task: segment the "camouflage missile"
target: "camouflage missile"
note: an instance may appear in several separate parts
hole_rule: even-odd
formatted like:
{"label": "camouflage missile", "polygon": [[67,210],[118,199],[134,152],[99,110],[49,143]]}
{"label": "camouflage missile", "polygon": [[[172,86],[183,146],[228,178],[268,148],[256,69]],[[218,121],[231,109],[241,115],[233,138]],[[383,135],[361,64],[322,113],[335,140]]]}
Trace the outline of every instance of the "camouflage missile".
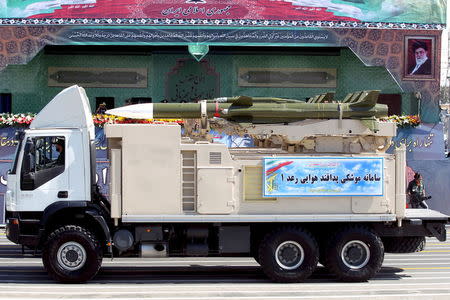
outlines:
{"label": "camouflage missile", "polygon": [[287,103],[285,102],[294,103],[305,103],[304,101],[296,99],[279,98],[273,97],[255,97],[243,96],[239,96],[237,97],[226,97],[210,99],[206,100],[207,103],[213,103],[217,102],[222,103],[234,103],[248,101],[255,103]]}
{"label": "camouflage missile", "polygon": [[207,117],[219,117],[231,121],[242,123],[264,124],[277,123],[288,123],[308,119],[329,119],[350,118],[366,120],[387,116],[388,109],[386,105],[381,104],[377,104],[379,91],[364,91],[357,102],[351,103],[307,103],[303,101],[292,99],[272,98],[266,97],[258,98],[254,98],[246,96],[218,98],[204,101],[199,103],[151,103],[131,105],[113,109],[106,111],[107,114],[120,116],[128,118],[149,119],[157,119],[178,118],[183,119]]}

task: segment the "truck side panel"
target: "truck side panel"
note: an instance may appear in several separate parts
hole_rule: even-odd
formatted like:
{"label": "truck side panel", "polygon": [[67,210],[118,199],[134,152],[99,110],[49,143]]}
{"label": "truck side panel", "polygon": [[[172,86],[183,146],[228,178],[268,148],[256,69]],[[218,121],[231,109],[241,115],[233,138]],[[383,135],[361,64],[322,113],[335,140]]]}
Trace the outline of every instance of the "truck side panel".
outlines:
{"label": "truck side panel", "polygon": [[[181,172],[180,143],[181,135],[179,126],[137,125],[118,126],[107,127],[107,138],[122,138],[122,165],[127,167],[122,169],[122,215],[151,214],[181,214]],[[112,185],[117,184],[112,181]],[[111,187],[116,190],[114,186]]]}

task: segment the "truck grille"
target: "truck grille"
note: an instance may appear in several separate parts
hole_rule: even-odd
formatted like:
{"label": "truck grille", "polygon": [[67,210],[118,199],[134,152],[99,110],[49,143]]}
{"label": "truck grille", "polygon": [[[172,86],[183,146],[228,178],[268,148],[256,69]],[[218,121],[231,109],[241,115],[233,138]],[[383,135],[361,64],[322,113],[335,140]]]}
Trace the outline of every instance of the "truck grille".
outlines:
{"label": "truck grille", "polygon": [[221,152],[210,152],[209,155],[210,164],[221,164]]}

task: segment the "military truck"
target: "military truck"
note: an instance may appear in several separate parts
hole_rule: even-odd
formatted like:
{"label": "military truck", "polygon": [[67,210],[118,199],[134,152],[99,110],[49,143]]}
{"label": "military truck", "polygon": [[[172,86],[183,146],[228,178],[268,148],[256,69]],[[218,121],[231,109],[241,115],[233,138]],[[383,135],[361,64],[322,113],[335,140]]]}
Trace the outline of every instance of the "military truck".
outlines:
{"label": "military truck", "polygon": [[[19,143],[13,165],[8,175],[6,199],[7,237],[13,242],[42,252],[43,264],[49,275],[59,282],[85,282],[94,277],[100,269],[103,257],[225,257],[238,256],[254,258],[268,277],[277,282],[299,282],[309,277],[320,262],[342,281],[366,281],[381,269],[385,252],[414,252],[424,248],[425,236],[434,236],[442,242],[446,238],[445,226],[450,217],[429,209],[406,209],[405,182],[405,149],[397,149],[393,155],[385,151],[396,131],[396,124],[378,121],[379,111],[386,111],[386,107],[376,104],[376,91],[360,93],[362,98],[354,103],[297,103],[293,100],[271,99],[253,100],[250,96],[192,103],[175,108],[188,113],[175,113],[161,104],[138,104],[110,111],[115,114],[142,118],[154,117],[164,110],[164,116],[201,118],[199,131],[205,133],[211,116],[230,117],[235,130],[253,137],[257,147],[232,149],[223,144],[212,143],[198,135],[193,137],[183,136],[179,124],[110,124],[105,127],[110,165],[108,199],[100,193],[95,183],[96,167],[94,129],[88,98],[83,88],[74,86],[62,91],[38,114],[27,130],[18,134]],[[289,114],[288,122],[273,122],[282,120],[280,112]],[[265,124],[264,111],[269,116]]]}

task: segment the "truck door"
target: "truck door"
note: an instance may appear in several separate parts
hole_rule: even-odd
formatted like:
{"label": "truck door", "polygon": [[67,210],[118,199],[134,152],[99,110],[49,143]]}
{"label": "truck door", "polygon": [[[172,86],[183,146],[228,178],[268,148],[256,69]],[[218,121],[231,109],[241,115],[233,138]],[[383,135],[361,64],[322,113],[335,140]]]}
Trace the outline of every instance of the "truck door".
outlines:
{"label": "truck door", "polygon": [[68,180],[67,161],[65,153],[67,148],[66,136],[60,135],[58,136],[41,136],[27,137],[25,142],[20,173],[20,186],[18,196],[22,200],[20,204],[22,208],[31,211],[43,211],[48,205],[58,201],[63,201],[68,199]]}
{"label": "truck door", "polygon": [[15,154],[12,168],[8,171],[7,180],[7,190],[5,196],[5,207],[7,211],[16,211],[17,201],[16,195],[18,190],[18,174],[20,174],[20,170],[18,170],[19,160],[22,147],[23,143],[24,132],[19,130],[16,134],[16,138],[18,141],[18,143]]}
{"label": "truck door", "polygon": [[198,168],[198,194],[197,211],[201,214],[229,214],[233,212],[236,206],[236,204],[233,198],[234,186],[233,167],[210,167],[208,168]]}

